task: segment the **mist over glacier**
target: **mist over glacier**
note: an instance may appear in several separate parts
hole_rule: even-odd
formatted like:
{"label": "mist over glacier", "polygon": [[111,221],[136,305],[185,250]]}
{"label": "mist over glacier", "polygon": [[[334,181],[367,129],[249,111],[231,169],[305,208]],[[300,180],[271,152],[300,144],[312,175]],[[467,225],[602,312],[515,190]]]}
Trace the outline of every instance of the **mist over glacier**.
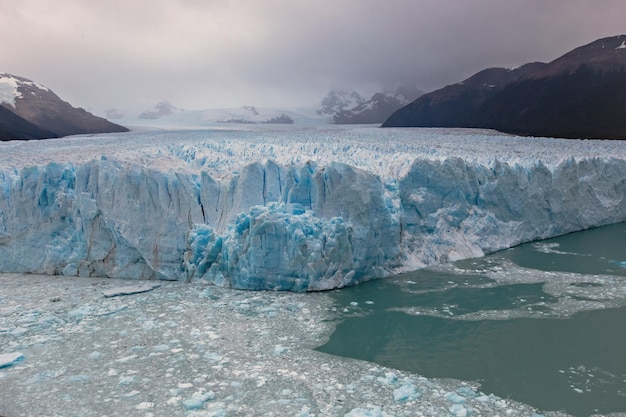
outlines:
{"label": "mist over glacier", "polygon": [[526,242],[626,220],[626,149],[623,142],[519,138],[486,131],[429,129],[379,129],[372,127],[262,127],[225,130],[138,132],[32,142],[0,144],[0,271],[125,278],[202,281],[240,289],[321,290],[356,284],[363,281],[442,262],[481,255]]}

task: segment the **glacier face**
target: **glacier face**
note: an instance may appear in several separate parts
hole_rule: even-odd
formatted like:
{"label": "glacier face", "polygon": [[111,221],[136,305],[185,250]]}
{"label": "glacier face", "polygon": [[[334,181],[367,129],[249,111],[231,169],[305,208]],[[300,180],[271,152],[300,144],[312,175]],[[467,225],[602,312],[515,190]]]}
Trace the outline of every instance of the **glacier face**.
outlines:
{"label": "glacier face", "polygon": [[581,141],[508,137],[481,131],[424,129],[383,130],[370,127],[248,128],[237,130],[147,132],[4,144],[0,161],[0,271],[126,278],[203,281],[241,289],[320,290],[350,285],[396,272],[499,250],[524,242],[626,220],[626,150],[623,142]]}

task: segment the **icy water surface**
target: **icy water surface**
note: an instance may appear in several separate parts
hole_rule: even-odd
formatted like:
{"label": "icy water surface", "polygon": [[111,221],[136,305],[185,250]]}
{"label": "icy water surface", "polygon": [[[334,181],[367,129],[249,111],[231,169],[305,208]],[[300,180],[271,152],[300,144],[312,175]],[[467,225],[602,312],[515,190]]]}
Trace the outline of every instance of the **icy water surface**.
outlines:
{"label": "icy water surface", "polygon": [[215,417],[238,416],[350,417],[433,416],[536,416],[532,407],[476,390],[472,385],[462,381],[428,379],[414,373],[388,368],[367,362],[330,355],[313,350],[327,339],[334,327],[336,314],[333,300],[325,293],[301,294],[290,293],[237,291],[177,282],[151,282],[9,274],[0,274],[0,415],[7,417],[28,416],[68,416]]}
{"label": "icy water surface", "polygon": [[525,245],[479,259],[463,261],[334,292],[333,297],[343,309],[339,315],[343,320],[320,351],[364,360],[417,373],[430,378],[455,378],[480,383],[481,390],[530,404],[542,410],[563,410],[573,415],[584,416],[600,413],[626,412],[626,274],[626,222]]}

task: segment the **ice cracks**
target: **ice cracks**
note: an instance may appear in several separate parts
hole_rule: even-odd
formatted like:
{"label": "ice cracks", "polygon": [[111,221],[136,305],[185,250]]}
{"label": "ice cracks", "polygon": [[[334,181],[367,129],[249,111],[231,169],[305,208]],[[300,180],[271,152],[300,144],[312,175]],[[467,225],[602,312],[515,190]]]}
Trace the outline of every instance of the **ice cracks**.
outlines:
{"label": "ice cracks", "polygon": [[[355,284],[363,280],[382,277],[393,267],[399,265],[399,229],[391,217],[384,200],[382,185],[378,178],[361,170],[342,164],[319,168],[310,163],[300,168],[280,168],[269,160],[264,166],[253,165],[245,171],[258,170],[260,174],[254,177],[245,172],[241,176],[248,201],[278,199],[263,205],[253,205],[248,212],[238,214],[221,235],[210,225],[197,223],[188,235],[189,250],[185,253],[185,266],[189,279],[203,279],[216,284],[227,283],[235,288],[291,290],[295,291],[320,290]],[[249,188],[247,181],[267,180],[266,170],[279,172],[273,176],[278,183]],[[273,194],[267,193],[268,187],[277,191]]]}
{"label": "ice cracks", "polygon": [[[357,167],[341,162],[301,162],[279,163],[271,159],[252,160],[227,176],[204,169],[192,169],[197,161],[190,159],[188,169],[180,166],[166,167],[105,157],[77,164],[52,162],[42,166],[0,169],[0,271],[165,280],[200,280],[223,286],[246,289],[321,290],[351,285],[399,271],[480,255],[517,244],[626,220],[626,160],[612,157],[570,158],[549,166],[536,159],[521,164],[494,159],[489,163],[457,157],[434,158],[418,154],[400,171],[381,172],[379,167]],[[201,151],[208,143],[194,145]]]}

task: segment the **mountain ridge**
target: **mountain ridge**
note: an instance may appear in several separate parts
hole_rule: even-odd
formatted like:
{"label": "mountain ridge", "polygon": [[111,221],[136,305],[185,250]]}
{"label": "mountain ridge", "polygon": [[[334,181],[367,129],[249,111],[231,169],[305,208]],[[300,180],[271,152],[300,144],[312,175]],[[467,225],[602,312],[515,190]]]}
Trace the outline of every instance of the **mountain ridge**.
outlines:
{"label": "mountain ridge", "polygon": [[322,100],[321,109],[316,112],[320,115],[330,116],[334,124],[372,124],[384,122],[393,112],[414,100],[424,93],[415,86],[402,85],[393,90],[389,90],[374,93],[370,99],[365,99],[358,93],[354,91],[350,92],[335,90],[331,90],[326,97]]}
{"label": "mountain ridge", "polygon": [[[484,70],[463,81],[426,94],[394,113],[383,123],[383,127],[459,127],[496,129],[508,133],[526,136],[542,136],[572,138],[607,139],[626,139],[626,69],[626,34],[600,39],[577,48],[548,63],[531,63],[512,70],[500,68]],[[508,76],[497,78],[494,74],[502,76],[505,72]],[[481,86],[476,80],[483,81]]]}

